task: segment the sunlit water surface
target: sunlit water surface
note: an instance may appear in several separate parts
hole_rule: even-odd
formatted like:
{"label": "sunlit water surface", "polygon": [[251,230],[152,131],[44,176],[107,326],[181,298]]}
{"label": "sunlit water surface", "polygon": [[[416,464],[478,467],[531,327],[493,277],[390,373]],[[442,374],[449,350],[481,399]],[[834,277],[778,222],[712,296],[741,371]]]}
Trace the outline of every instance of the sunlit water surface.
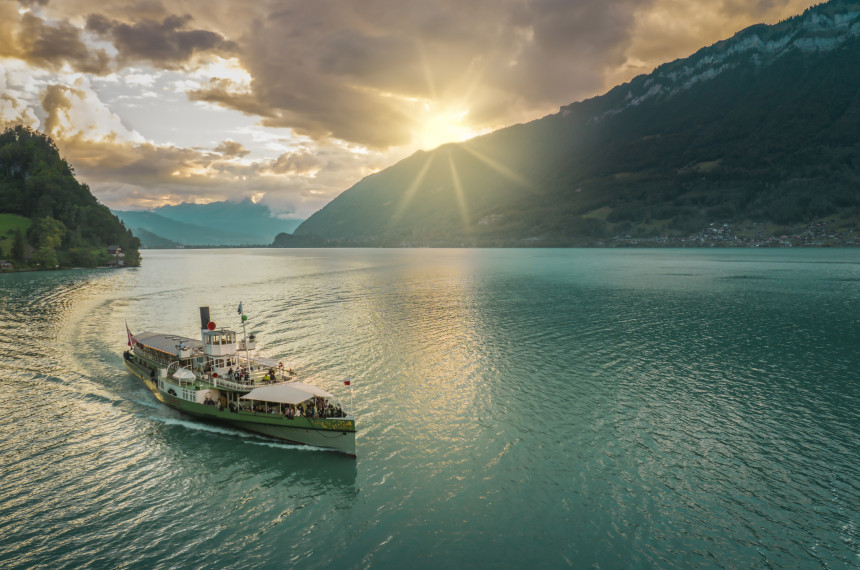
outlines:
{"label": "sunlit water surface", "polygon": [[[344,568],[860,568],[860,322],[860,252],[851,250],[210,250],[206,251],[146,251],[142,268],[1,275],[0,285],[0,568],[245,568],[249,567]],[[352,377],[358,422],[357,459],[283,443],[187,418],[163,406],[122,367],[126,321],[131,329],[199,335],[198,306],[209,305],[217,325],[237,328],[240,300],[262,347],[350,405],[343,379]]]}

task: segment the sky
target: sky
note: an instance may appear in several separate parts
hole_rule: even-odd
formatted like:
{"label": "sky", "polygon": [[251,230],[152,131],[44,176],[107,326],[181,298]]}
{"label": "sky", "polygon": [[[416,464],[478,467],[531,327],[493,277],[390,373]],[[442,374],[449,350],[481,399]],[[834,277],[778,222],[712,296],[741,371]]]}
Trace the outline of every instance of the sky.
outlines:
{"label": "sky", "polygon": [[22,124],[49,135],[81,180],[103,204],[117,210],[137,210],[184,202],[203,203],[251,198],[282,218],[304,219],[364,177],[414,153],[555,113],[561,106],[597,95],[669,61],[683,57],[756,23],[775,24],[819,2],[789,0],[169,0],[0,0],[0,128]]}

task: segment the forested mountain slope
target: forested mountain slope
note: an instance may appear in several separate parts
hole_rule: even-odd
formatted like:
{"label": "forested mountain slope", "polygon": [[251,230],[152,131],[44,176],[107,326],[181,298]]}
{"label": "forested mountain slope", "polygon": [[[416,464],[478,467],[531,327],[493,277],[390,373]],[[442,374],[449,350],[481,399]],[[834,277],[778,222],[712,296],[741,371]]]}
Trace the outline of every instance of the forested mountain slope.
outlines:
{"label": "forested mountain slope", "polygon": [[108,262],[107,245],[116,245],[124,248],[126,265],[139,265],[138,239],[103,205],[91,194],[88,186],[77,181],[69,164],[62,158],[50,137],[21,126],[4,130],[0,137],[0,213],[17,214],[33,221],[24,237],[28,247],[15,249],[19,253],[3,252],[7,257],[21,256],[16,262],[38,268],[53,268],[57,266],[95,266]]}
{"label": "forested mountain slope", "polygon": [[668,63],[601,96],[563,107],[558,113],[527,124],[514,126],[468,141],[421,152],[359,182],[305,221],[295,235],[312,235],[341,244],[394,245],[584,245],[616,236],[685,236],[719,223],[789,226],[826,218],[835,225],[855,229],[860,215],[860,4],[833,0],[774,26],[756,25],[684,59]]}

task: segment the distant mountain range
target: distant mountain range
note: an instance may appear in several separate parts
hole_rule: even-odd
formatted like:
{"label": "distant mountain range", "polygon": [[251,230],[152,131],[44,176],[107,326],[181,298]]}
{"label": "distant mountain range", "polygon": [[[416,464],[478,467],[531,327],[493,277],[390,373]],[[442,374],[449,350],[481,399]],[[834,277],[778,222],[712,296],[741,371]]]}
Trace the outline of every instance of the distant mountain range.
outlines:
{"label": "distant mountain range", "polygon": [[300,225],[294,236],[315,236],[335,245],[492,246],[595,244],[618,237],[685,236],[718,223],[776,228],[825,220],[838,231],[857,231],[860,212],[860,5],[857,1],[833,0],[778,24],[752,26],[685,59],[674,61],[594,98],[563,107],[556,114],[467,141],[416,154],[355,184]]}
{"label": "distant mountain range", "polygon": [[207,204],[191,204],[185,203],[175,206],[163,206],[150,211],[114,211],[118,218],[139,237],[143,246],[151,248],[168,248],[182,245],[201,246],[233,246],[270,244],[278,233],[293,231],[302,221],[274,217],[267,206],[245,199],[239,202],[215,202]]}

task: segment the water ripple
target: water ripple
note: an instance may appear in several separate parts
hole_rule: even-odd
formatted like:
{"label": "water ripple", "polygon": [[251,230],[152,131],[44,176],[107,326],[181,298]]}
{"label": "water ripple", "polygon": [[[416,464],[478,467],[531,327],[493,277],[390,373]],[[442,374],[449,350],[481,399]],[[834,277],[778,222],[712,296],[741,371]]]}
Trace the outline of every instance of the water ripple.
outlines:
{"label": "water ripple", "polygon": [[[153,567],[476,567],[858,567],[860,385],[856,382],[860,264],[854,252],[763,252],[375,250],[149,252],[140,270],[0,275],[0,449],[0,555],[4,568]],[[263,346],[348,403],[342,379],[352,377],[359,430],[357,461],[185,418],[160,404],[121,367],[125,326],[197,335],[196,306],[208,303],[218,324],[235,327],[240,299]],[[196,277],[217,274],[225,266],[233,269],[219,284]]]}

